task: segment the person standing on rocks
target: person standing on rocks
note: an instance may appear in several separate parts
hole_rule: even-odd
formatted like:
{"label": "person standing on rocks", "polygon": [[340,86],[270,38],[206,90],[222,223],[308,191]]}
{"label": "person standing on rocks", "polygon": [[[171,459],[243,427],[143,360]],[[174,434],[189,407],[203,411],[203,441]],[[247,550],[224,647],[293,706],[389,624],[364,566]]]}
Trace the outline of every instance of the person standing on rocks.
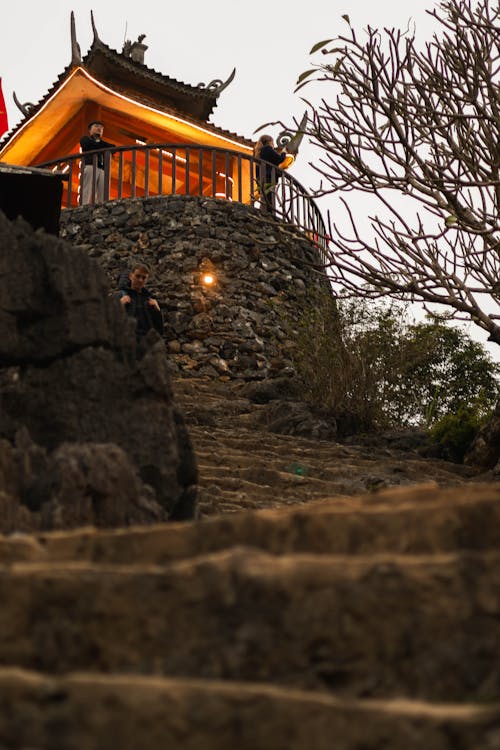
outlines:
{"label": "person standing on rocks", "polygon": [[124,273],[120,276],[119,283],[120,289],[116,294],[127,315],[136,319],[136,333],[138,344],[152,327],[161,335],[163,334],[163,320],[159,303],[145,286],[149,275],[149,268],[143,264],[135,264],[129,273]]}
{"label": "person standing on rocks", "polygon": [[[102,140],[102,135],[105,127],[101,121],[96,120],[89,123],[88,128],[88,134],[83,136],[80,140],[81,151],[84,154],[83,159],[82,187],[81,200],[82,205],[104,201],[105,171],[105,155],[103,150],[96,154],[92,153],[99,149],[115,148],[115,144],[110,143]],[[95,172],[95,195],[94,192],[94,170]]]}

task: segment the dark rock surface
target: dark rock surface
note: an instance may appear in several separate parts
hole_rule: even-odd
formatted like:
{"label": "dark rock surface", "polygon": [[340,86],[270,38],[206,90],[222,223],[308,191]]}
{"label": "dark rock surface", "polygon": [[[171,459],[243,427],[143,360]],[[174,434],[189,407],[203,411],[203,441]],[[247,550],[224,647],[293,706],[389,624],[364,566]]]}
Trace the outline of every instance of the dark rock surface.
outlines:
{"label": "dark rock surface", "polygon": [[[2,516],[12,519],[15,529],[16,507],[23,527],[48,528],[82,524],[113,525],[194,515],[196,464],[182,417],[173,406],[168,364],[164,344],[154,332],[149,334],[145,356],[136,360],[134,329],[115,300],[109,298],[106,274],[85,253],[43,233],[34,233],[22,220],[12,223],[0,214],[0,277],[2,281],[0,304],[0,434],[4,447],[0,482]],[[122,505],[113,500],[114,493],[124,490]]]}
{"label": "dark rock surface", "polygon": [[393,699],[382,701],[344,700],[328,695],[270,685],[240,682],[232,685],[204,679],[149,678],[139,675],[72,674],[56,678],[28,671],[0,669],[0,700],[5,708],[0,719],[0,736],[7,750],[112,750],[117,747],[121,750],[236,750],[399,750],[498,750],[498,705],[440,705]]}

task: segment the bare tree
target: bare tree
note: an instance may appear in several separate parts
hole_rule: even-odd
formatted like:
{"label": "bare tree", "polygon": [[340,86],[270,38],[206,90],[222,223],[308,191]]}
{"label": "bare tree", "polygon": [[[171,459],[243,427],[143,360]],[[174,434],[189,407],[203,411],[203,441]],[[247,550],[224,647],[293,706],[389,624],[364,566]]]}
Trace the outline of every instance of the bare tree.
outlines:
{"label": "bare tree", "polygon": [[[321,150],[319,160],[312,165],[322,177],[316,196],[339,192],[347,213],[349,230],[340,228],[338,219],[330,222],[331,246],[329,271],[341,295],[375,297],[383,295],[449,306],[450,317],[470,319],[489,333],[489,339],[500,344],[500,9],[497,0],[446,0],[429,13],[439,24],[431,40],[419,51],[413,31],[366,29],[361,40],[348,22],[349,34],[315,44],[310,53],[328,55],[333,62],[320,62],[299,77],[298,89],[315,81],[331,88],[316,107],[308,101],[309,123],[305,130],[311,142]],[[380,202],[381,215],[370,216],[371,237],[367,239],[344,191],[368,192]]]}

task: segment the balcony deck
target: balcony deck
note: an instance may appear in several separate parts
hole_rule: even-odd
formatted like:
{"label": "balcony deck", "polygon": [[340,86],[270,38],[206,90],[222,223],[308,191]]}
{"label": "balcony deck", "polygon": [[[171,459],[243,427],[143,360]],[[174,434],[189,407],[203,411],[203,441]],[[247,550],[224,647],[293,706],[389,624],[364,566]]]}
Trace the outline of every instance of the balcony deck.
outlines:
{"label": "balcony deck", "polygon": [[[290,173],[239,152],[197,145],[157,143],[137,146],[128,146],[92,152],[92,187],[89,203],[99,203],[97,186],[98,154],[104,154],[104,186],[102,200],[106,201],[119,199],[171,195],[203,196],[228,200],[265,209],[267,204],[272,204],[272,213],[276,219],[300,230],[322,250],[327,249],[326,229],[319,209],[307,190]],[[82,202],[81,189],[84,165],[81,153],[68,155],[36,166],[65,174],[65,185],[62,201],[62,209],[79,206]],[[266,175],[266,183],[258,179],[258,175]],[[263,200],[263,194],[267,194],[268,200]]]}

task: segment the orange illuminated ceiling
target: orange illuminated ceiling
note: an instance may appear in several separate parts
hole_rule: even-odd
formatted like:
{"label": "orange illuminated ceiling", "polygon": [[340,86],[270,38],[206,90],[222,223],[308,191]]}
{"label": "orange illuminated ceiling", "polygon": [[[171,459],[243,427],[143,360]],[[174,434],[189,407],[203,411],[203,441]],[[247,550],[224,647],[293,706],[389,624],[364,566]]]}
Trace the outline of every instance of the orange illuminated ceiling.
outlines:
{"label": "orange illuminated ceiling", "polygon": [[[83,114],[79,118],[79,113],[87,111],[90,104],[98,112],[112,112],[124,123],[141,123],[141,132],[147,133],[149,139],[168,142],[194,143],[233,150],[246,154],[252,154],[252,148],[237,137],[233,138],[217,128],[201,121],[197,124],[175,112],[163,111],[151,104],[133,98],[110,88],[79,65],[73,69],[37,111],[22,124],[0,150],[0,161],[21,165],[31,165],[41,161],[40,157],[48,158],[47,149],[48,142],[57,140],[57,134],[68,128],[68,123],[74,123],[75,134],[65,143],[61,140],[60,147],[66,147],[65,155],[73,150],[83,132]],[[117,145],[126,145],[107,129],[104,137],[108,136]],[[52,156],[64,156],[62,152]]]}

